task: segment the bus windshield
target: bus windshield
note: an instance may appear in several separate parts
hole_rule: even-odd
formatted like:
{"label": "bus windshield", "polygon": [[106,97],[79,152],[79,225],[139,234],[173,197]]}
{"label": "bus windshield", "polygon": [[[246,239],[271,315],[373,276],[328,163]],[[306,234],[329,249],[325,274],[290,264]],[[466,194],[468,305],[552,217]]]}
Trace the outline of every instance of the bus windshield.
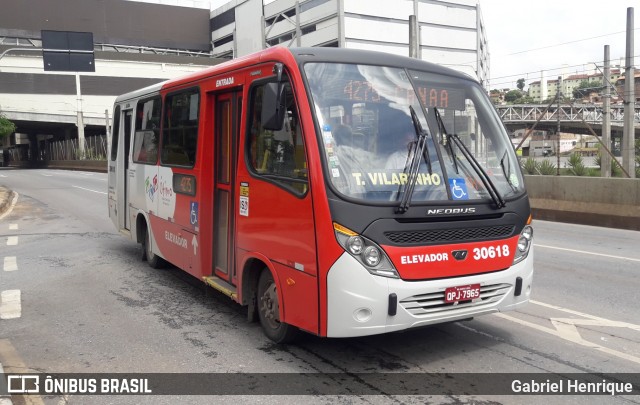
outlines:
{"label": "bus windshield", "polygon": [[423,71],[416,71],[395,67],[332,63],[306,63],[304,69],[322,136],[323,151],[330,181],[336,190],[344,196],[377,204],[394,205],[407,198],[413,204],[463,200],[499,200],[512,198],[524,192],[524,183],[511,142],[483,90],[478,84],[470,80]]}

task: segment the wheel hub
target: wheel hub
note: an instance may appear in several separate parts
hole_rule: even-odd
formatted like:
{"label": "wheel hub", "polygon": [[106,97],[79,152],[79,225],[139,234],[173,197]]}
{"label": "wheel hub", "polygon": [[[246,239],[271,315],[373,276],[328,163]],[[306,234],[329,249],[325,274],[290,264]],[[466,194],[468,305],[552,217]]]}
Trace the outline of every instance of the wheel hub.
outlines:
{"label": "wheel hub", "polygon": [[268,322],[269,326],[275,329],[279,327],[280,323],[279,318],[279,305],[276,288],[273,282],[265,291],[263,295],[260,299],[260,310],[264,318]]}

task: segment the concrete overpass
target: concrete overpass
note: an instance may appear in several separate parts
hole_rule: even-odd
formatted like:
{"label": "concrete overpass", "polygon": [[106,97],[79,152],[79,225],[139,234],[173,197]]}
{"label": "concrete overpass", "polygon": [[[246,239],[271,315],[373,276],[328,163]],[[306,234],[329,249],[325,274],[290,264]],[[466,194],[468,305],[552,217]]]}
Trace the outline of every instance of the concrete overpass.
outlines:
{"label": "concrete overpass", "polygon": [[[509,131],[525,128],[529,128],[539,119],[541,119],[535,129],[548,130],[555,132],[557,128],[558,114],[560,115],[560,123],[563,132],[590,134],[589,130],[583,125],[583,120],[587,122],[600,137],[602,133],[602,124],[603,114],[601,106],[592,104],[584,104],[562,105],[559,110],[557,105],[553,105],[545,112],[547,105],[540,104],[536,105],[528,104],[526,105],[509,105],[495,106],[502,121]],[[611,132],[613,139],[622,137],[623,129],[624,107],[620,105],[613,105],[610,112]],[[635,131],[635,137],[640,139],[640,105],[636,105],[634,113]]]}
{"label": "concrete overpass", "polygon": [[[38,160],[55,158],[48,150],[64,150],[63,159],[74,155],[69,151],[73,142],[78,143],[78,110],[82,110],[84,135],[90,143],[106,143],[106,110],[110,121],[114,102],[117,95],[182,75],[200,70],[219,63],[223,60],[196,55],[129,53],[129,52],[95,51],[96,72],[86,72],[79,74],[77,81],[74,72],[43,72],[42,53],[35,49],[19,49],[4,55],[0,60],[0,112],[17,125],[16,133],[0,141],[0,149],[11,154],[11,158],[17,160]],[[9,48],[0,45],[0,55]],[[80,83],[80,96],[76,86]]]}

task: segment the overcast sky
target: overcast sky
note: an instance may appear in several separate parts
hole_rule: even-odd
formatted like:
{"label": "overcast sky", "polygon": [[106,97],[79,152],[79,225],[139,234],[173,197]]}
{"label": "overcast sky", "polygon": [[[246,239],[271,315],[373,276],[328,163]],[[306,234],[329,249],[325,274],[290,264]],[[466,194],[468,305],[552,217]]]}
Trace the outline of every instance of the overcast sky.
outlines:
{"label": "overcast sky", "polygon": [[640,55],[640,2],[628,0],[595,1],[591,0],[480,0],[480,6],[486,28],[490,53],[491,88],[515,88],[517,79],[524,78],[527,84],[540,78],[540,70],[548,70],[547,79],[555,78],[563,72],[567,74],[583,73],[594,69],[596,62],[600,67],[604,58],[604,45],[610,45],[611,65],[619,64],[621,57],[623,67],[626,45],[626,33],[627,7],[634,7],[635,49],[634,55]]}

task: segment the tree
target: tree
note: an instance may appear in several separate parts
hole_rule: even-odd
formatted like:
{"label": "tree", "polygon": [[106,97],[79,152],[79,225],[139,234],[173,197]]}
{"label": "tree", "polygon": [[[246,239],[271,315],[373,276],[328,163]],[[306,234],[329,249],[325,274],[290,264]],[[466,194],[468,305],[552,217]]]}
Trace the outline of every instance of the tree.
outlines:
{"label": "tree", "polygon": [[515,100],[514,100],[513,104],[532,104],[534,103],[534,99],[531,97],[527,95],[521,95],[521,97]]}
{"label": "tree", "polygon": [[520,90],[511,90],[505,94],[505,101],[509,102],[513,102],[518,99],[522,97],[522,94]]}
{"label": "tree", "polygon": [[5,117],[5,116],[0,113],[0,139],[11,134],[11,133],[15,132],[16,128],[16,125]]}
{"label": "tree", "polygon": [[602,81],[593,81],[591,82],[587,80],[583,80],[578,87],[574,88],[573,95],[574,99],[579,99],[588,96],[591,92],[598,91],[603,87]]}
{"label": "tree", "polygon": [[521,78],[517,80],[517,88],[521,91],[523,91],[525,86],[525,79],[523,78]]}

